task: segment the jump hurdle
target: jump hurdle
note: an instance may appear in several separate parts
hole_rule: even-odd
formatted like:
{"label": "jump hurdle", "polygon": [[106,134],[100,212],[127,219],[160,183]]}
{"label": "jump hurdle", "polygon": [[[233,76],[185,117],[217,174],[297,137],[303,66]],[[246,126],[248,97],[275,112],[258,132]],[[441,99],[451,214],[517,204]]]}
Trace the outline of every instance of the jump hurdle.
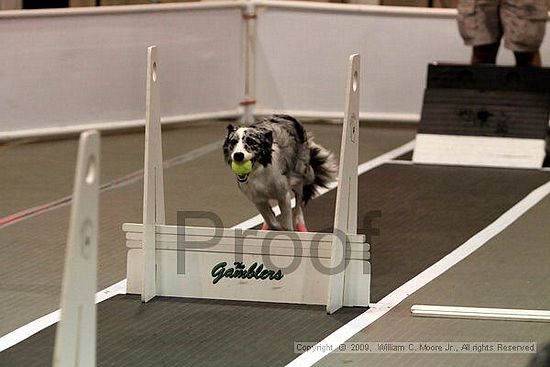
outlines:
{"label": "jump hurdle", "polygon": [[163,296],[324,305],[328,313],[333,313],[343,306],[368,306],[370,299],[370,249],[365,236],[357,234],[357,177],[359,130],[358,126],[359,108],[359,82],[360,62],[359,55],[351,55],[349,61],[345,114],[343,126],[338,189],[333,233],[310,233],[246,230],[209,227],[176,226],[165,224],[164,207],[161,133],[160,125],[159,68],[155,46],[148,48],[146,108],[145,170],[143,210],[143,224],[125,223],[122,228],[126,236],[128,293],[140,294],[144,303],[156,296]]}
{"label": "jump hurdle", "polygon": [[96,365],[96,311],[95,296],[97,288],[98,211],[99,191],[99,164],[100,160],[99,149],[100,141],[98,132],[83,132],[80,137],[69,229],[66,251],[61,306],[61,316],[57,328],[54,351],[53,367],[84,366],[91,367]]}

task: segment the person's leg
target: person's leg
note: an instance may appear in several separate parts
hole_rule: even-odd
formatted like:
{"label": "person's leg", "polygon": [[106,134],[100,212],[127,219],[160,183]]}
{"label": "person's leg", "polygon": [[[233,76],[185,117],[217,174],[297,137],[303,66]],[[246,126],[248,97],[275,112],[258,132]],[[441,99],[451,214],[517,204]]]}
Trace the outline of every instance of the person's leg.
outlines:
{"label": "person's leg", "polygon": [[538,50],[534,52],[514,52],[514,54],[516,62],[516,66],[520,66],[541,67],[542,65],[540,53]]}
{"label": "person's leg", "polygon": [[486,45],[474,46],[473,49],[471,61],[472,64],[495,64],[499,48],[499,43],[494,43]]}
{"label": "person's leg", "polygon": [[500,23],[499,10],[499,0],[460,0],[457,7],[458,13],[457,19],[459,31],[463,39],[465,44],[473,47],[471,60],[472,64],[495,64],[502,33],[502,28]]}
{"label": "person's leg", "polygon": [[544,37],[548,14],[545,0],[532,0],[528,2],[521,0],[503,0],[501,7],[501,21],[503,25],[504,37],[505,41],[504,46],[514,52],[517,66],[540,66],[542,65],[539,49]]}

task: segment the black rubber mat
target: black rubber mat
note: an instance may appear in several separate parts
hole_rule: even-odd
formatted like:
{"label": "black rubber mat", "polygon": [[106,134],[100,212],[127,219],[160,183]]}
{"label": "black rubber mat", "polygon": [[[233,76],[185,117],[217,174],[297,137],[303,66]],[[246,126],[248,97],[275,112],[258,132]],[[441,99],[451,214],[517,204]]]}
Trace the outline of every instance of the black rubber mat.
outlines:
{"label": "black rubber mat", "polygon": [[[286,364],[297,356],[293,352],[293,341],[319,341],[363,311],[363,309],[345,308],[330,316],[326,315],[323,307],[261,303],[158,298],[145,305],[141,304],[138,296],[119,296],[99,304],[98,310],[98,366],[219,366],[240,365],[278,366]],[[359,232],[366,233],[372,245],[372,301],[378,300],[435,262],[482,229],[534,189],[550,179],[550,172],[515,170],[407,165],[384,165],[361,176],[359,183]],[[51,327],[0,354],[0,366],[50,366],[55,328]],[[335,190],[310,203],[306,215],[311,230],[331,231],[332,227]]]}
{"label": "black rubber mat", "polygon": [[425,91],[419,133],[519,138],[544,139],[547,135],[547,128],[550,109],[550,88],[540,81],[550,80],[550,68],[518,68],[483,65],[479,66],[463,65],[437,65],[428,66],[427,87]]}
{"label": "black rubber mat", "polygon": [[[262,303],[182,299],[158,297],[146,304],[141,303],[139,296],[131,295],[117,296],[98,305],[97,366],[145,366],[150,367],[171,366],[278,366],[289,362],[297,356],[293,353],[294,341],[318,341],[365,310],[358,308],[346,308],[330,316],[325,313],[324,307]],[[0,354],[0,365],[18,367],[51,366],[55,328],[52,326]]]}
{"label": "black rubber mat", "polygon": [[[371,291],[371,301],[376,302],[447,254],[488,225],[530,192],[550,179],[550,172],[522,170],[418,165],[385,165],[359,177],[359,203],[358,224],[359,232],[366,234],[371,247],[372,278]],[[332,191],[319,200],[312,201],[305,213],[311,231],[332,231],[333,213],[336,193]]]}
{"label": "black rubber mat", "polygon": [[546,138],[550,103],[550,95],[521,92],[495,91],[482,91],[462,89],[427,89],[424,95],[424,103],[418,133],[431,134],[483,136],[531,139],[542,139]]}
{"label": "black rubber mat", "polygon": [[466,64],[433,63],[428,65],[427,88],[467,89],[485,91],[511,91],[550,94],[550,68],[515,67],[515,66],[499,66],[487,64],[472,65]]}

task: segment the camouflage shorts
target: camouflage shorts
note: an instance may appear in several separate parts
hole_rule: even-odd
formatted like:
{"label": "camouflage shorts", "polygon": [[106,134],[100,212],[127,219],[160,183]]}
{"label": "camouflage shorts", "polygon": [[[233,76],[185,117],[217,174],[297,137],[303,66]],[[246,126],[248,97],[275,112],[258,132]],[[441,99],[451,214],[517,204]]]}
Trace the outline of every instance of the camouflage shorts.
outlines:
{"label": "camouflage shorts", "polygon": [[521,52],[537,51],[541,44],[545,33],[548,12],[545,0],[460,0],[458,4],[458,24],[460,33],[466,45],[476,46],[500,42],[501,38],[504,37],[504,46],[512,51]]}

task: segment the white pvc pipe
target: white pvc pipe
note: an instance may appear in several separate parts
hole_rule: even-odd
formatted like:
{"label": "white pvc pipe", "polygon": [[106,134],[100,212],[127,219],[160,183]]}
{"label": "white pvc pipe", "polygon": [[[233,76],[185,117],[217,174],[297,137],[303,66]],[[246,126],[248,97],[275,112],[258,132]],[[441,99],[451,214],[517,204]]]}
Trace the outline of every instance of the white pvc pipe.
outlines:
{"label": "white pvc pipe", "polygon": [[[137,119],[135,120],[105,122],[90,124],[82,124],[66,126],[57,126],[41,128],[12,131],[0,132],[0,142],[16,139],[20,139],[32,137],[44,137],[48,136],[72,134],[79,133],[88,130],[95,130],[108,131],[141,127],[145,125],[145,119]],[[163,125],[192,121],[231,118],[238,118],[241,114],[240,110],[237,108],[232,110],[191,114],[165,117],[161,119]]]}
{"label": "white pvc pipe", "polygon": [[256,7],[260,7],[286,9],[295,9],[304,10],[323,11],[343,13],[369,13],[375,15],[404,16],[416,16],[437,17],[452,18],[456,17],[456,9],[433,8],[413,7],[386,6],[376,5],[354,4],[323,3],[317,2],[288,1],[279,0],[255,0]]}
{"label": "white pvc pipe", "polygon": [[[256,116],[266,116],[274,114],[288,114],[298,118],[307,118],[330,119],[342,119],[344,116],[343,112],[336,111],[331,112],[308,110],[282,110],[262,108],[258,108],[254,111]],[[359,119],[361,120],[384,121],[393,122],[418,123],[421,115],[412,113],[411,114],[403,113],[389,113],[365,112],[359,114]]]}
{"label": "white pvc pipe", "polygon": [[550,311],[542,310],[512,309],[486,308],[447,306],[425,305],[412,305],[411,310],[412,316],[429,317],[458,318],[469,319],[482,319],[499,320],[522,321],[545,322],[550,322]]}

